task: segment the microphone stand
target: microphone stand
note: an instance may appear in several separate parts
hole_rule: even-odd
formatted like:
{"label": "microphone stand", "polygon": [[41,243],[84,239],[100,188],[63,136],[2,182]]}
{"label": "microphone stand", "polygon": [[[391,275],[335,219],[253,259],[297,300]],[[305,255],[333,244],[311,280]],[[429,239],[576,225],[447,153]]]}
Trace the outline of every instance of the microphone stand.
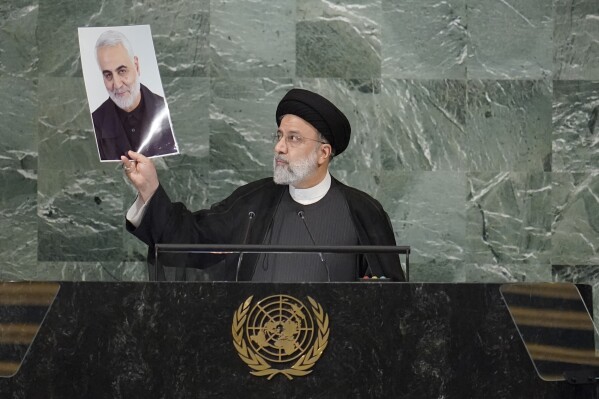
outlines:
{"label": "microphone stand", "polygon": [[[249,219],[248,222],[245,234],[244,236],[243,245],[247,244],[247,242],[249,235],[250,230],[253,219],[255,217],[255,213],[251,210],[248,214]],[[245,252],[241,252],[239,256],[239,257],[236,269],[235,281],[237,282],[238,280],[240,268],[242,261],[244,253]]]}
{"label": "microphone stand", "polygon": [[[301,218],[306,229],[313,244],[314,245],[316,246],[316,243],[309,229],[306,221],[304,215],[304,211],[300,210],[297,214]],[[319,254],[320,259],[324,266],[326,270],[327,276],[327,281],[331,283],[330,272],[329,268],[324,258],[322,252],[317,253]]]}

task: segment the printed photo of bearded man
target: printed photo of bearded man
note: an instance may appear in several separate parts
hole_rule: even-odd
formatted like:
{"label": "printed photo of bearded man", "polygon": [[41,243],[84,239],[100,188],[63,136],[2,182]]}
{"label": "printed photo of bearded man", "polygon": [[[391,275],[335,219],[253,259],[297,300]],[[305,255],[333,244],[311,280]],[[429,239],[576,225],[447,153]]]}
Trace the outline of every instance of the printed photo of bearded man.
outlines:
{"label": "printed photo of bearded man", "polygon": [[93,112],[92,116],[100,158],[102,160],[118,160],[130,150],[152,157],[179,153],[171,127],[168,111],[164,98],[152,92],[140,82],[141,69],[139,61],[130,42],[124,34],[115,30],[109,30],[102,33],[95,43],[96,58],[109,98]]}

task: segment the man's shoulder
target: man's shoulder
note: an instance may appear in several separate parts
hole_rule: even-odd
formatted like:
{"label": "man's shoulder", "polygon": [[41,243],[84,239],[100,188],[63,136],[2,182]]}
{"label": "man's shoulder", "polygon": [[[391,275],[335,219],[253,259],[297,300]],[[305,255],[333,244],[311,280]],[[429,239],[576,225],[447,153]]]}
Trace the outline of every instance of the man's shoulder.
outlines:
{"label": "man's shoulder", "polygon": [[161,108],[165,106],[165,102],[163,97],[153,92],[148,88],[142,84],[140,84],[140,88],[141,92],[144,97],[144,101],[146,101],[147,105],[153,108]]}
{"label": "man's shoulder", "polygon": [[108,98],[98,107],[97,107],[95,111],[92,112],[92,116],[95,120],[99,118],[101,118],[105,115],[111,110],[113,110],[115,105],[113,101],[109,98]]}

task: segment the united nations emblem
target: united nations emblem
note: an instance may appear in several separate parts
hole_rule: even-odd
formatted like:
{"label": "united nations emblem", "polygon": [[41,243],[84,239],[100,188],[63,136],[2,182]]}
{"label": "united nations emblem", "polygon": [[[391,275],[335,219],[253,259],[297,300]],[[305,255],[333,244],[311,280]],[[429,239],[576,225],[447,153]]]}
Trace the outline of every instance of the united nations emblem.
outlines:
{"label": "united nations emblem", "polygon": [[328,343],[329,333],[329,320],[321,305],[308,296],[309,307],[305,306],[302,302],[295,298],[287,295],[275,295],[262,299],[251,307],[253,296],[249,296],[239,307],[233,316],[232,329],[233,343],[241,359],[252,369],[251,374],[269,379],[278,374],[283,374],[290,380],[298,376],[304,376],[310,373],[313,366],[319,360]]}

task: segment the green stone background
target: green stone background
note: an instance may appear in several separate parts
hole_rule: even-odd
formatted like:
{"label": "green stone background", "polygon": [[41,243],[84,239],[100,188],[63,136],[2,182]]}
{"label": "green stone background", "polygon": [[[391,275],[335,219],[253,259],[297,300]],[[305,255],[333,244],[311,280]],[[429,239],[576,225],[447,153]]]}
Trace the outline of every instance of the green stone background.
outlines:
{"label": "green stone background", "polygon": [[98,163],[79,60],[77,27],[150,24],[166,94],[182,155],[157,161],[162,180],[172,197],[198,209],[222,198],[238,185],[271,174],[271,143],[276,103],[289,88],[297,86],[313,89],[332,99],[346,112],[354,128],[350,148],[332,164],[333,175],[378,197],[391,217],[399,244],[413,246],[411,280],[433,282],[573,281],[599,284],[599,18],[596,0],[526,0],[512,1],[480,0],[374,0],[330,1],[314,0],[248,1],[240,0],[105,0],[14,0],[0,2],[0,280],[146,280],[145,247],[124,232],[123,215],[135,196],[115,164]]}

